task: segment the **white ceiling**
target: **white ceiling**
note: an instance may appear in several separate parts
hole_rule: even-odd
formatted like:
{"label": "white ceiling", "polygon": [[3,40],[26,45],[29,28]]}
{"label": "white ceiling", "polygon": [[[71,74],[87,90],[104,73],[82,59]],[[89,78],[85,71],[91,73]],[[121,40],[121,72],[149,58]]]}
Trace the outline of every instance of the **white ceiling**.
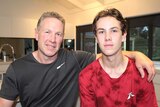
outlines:
{"label": "white ceiling", "polygon": [[97,7],[106,5],[121,1],[122,0],[0,0],[0,16],[18,16],[35,18],[39,17],[42,13],[42,12],[47,11],[56,11],[60,13],[62,13],[68,15],[76,14],[77,12],[81,12],[90,9],[95,8]]}
{"label": "white ceiling", "polygon": [[61,6],[62,10],[67,12],[69,14],[74,14],[74,13],[83,11],[94,8],[99,6],[103,6],[107,4],[110,4],[121,1],[122,0],[41,0],[44,1],[52,2],[53,4],[56,3]]}

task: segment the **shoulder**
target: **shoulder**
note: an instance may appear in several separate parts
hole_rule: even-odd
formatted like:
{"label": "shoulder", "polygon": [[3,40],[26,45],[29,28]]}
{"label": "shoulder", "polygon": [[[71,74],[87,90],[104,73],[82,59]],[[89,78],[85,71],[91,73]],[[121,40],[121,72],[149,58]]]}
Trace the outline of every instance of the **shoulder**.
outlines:
{"label": "shoulder", "polygon": [[138,73],[140,76],[140,73],[139,73],[137,68],[135,64],[135,60],[130,58],[128,58],[128,64],[127,69],[131,72]]}
{"label": "shoulder", "polygon": [[74,58],[75,57],[78,61],[79,62],[84,62],[84,61],[89,63],[93,62],[96,58],[96,55],[85,51],[76,50],[78,51],[73,51]]}
{"label": "shoulder", "polygon": [[[142,79],[141,76],[140,72],[139,71],[136,66],[135,61],[134,59],[129,58],[128,65],[127,67],[129,71],[134,72],[132,73],[136,76],[135,77]],[[145,77],[144,79],[147,79],[147,74],[148,76],[146,69],[144,69]]]}
{"label": "shoulder", "polygon": [[89,86],[90,88],[91,84],[92,84],[96,81],[98,80],[96,80],[97,76],[98,75],[99,75],[100,70],[100,66],[97,60],[96,60],[90,64],[81,71],[79,75],[79,85],[82,86]]}
{"label": "shoulder", "polygon": [[14,65],[20,64],[24,62],[33,62],[34,61],[34,57],[33,57],[32,53],[30,53],[22,57],[17,59],[13,62],[11,63]]}
{"label": "shoulder", "polygon": [[77,58],[81,58],[85,56],[88,57],[92,57],[96,58],[96,55],[85,51],[78,50],[74,51],[76,50],[72,50],[60,49],[59,52],[59,56],[66,55],[71,55],[72,54],[73,55]]}
{"label": "shoulder", "polygon": [[15,60],[15,61],[10,64],[10,68],[14,70],[14,72],[19,72],[17,71],[21,72],[28,69],[32,69],[30,68],[34,69],[35,65],[38,65],[39,64],[35,58],[33,57],[32,53],[30,53],[20,58]]}
{"label": "shoulder", "polygon": [[79,76],[82,77],[86,77],[84,78],[88,77],[87,78],[92,76],[95,74],[93,73],[97,73],[95,72],[99,70],[96,70],[100,68],[99,67],[98,60],[96,60],[94,61],[88,65],[80,72]]}
{"label": "shoulder", "polygon": [[93,57],[95,60],[96,56],[96,55],[89,52],[78,50],[74,51],[73,50],[73,54],[77,57],[81,58],[82,57]]}
{"label": "shoulder", "polygon": [[148,84],[149,86],[150,84],[147,79],[148,77],[148,75],[146,69],[144,69],[145,76],[143,77],[145,78],[141,78],[141,75],[135,64],[135,61],[133,59],[129,59],[128,66],[127,70],[128,68],[128,73],[129,71],[132,75],[132,79],[134,80],[135,84],[138,84],[136,85],[144,87],[145,85],[143,84],[147,84],[146,85]]}

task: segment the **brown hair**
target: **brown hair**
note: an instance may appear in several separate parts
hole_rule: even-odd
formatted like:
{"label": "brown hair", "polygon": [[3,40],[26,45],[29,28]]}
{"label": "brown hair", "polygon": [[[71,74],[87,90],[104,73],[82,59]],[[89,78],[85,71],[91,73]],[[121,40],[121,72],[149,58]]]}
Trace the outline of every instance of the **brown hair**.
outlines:
{"label": "brown hair", "polygon": [[96,36],[96,24],[97,22],[100,18],[110,16],[115,18],[119,21],[121,22],[121,26],[122,34],[124,34],[127,30],[127,24],[126,20],[125,20],[120,12],[121,11],[116,10],[118,9],[112,8],[110,9],[106,9],[99,12],[94,19],[92,24],[93,30],[93,32]]}

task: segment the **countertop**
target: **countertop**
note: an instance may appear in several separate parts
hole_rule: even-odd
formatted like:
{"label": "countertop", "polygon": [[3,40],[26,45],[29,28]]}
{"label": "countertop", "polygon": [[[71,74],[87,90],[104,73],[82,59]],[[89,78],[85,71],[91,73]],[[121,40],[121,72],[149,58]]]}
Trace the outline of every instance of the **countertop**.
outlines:
{"label": "countertop", "polygon": [[7,69],[12,61],[10,61],[4,62],[0,61],[0,74],[1,74],[5,73]]}
{"label": "countertop", "polygon": [[9,64],[13,61],[8,61],[6,62],[0,61],[0,65],[4,65]]}

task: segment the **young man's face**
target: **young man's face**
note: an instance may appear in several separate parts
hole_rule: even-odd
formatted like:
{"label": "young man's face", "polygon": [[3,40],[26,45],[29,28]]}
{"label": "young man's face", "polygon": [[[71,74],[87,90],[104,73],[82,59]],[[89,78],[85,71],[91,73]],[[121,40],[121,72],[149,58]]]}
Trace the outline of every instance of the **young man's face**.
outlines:
{"label": "young man's face", "polygon": [[106,17],[101,18],[97,21],[96,26],[96,38],[100,48],[103,54],[104,54],[108,56],[113,55],[118,52],[121,51],[121,45],[124,40],[125,42],[126,37],[126,33],[125,32],[122,36],[122,33],[120,23],[118,20],[113,17],[108,16]]}
{"label": "young man's face", "polygon": [[47,57],[52,57],[57,54],[57,53],[60,48],[61,44],[63,40],[64,34],[63,35],[64,31],[64,27],[63,23],[59,20],[55,18],[48,18],[44,19],[41,23],[40,26],[36,31],[36,39],[38,42],[38,48],[42,54],[46,56]]}

